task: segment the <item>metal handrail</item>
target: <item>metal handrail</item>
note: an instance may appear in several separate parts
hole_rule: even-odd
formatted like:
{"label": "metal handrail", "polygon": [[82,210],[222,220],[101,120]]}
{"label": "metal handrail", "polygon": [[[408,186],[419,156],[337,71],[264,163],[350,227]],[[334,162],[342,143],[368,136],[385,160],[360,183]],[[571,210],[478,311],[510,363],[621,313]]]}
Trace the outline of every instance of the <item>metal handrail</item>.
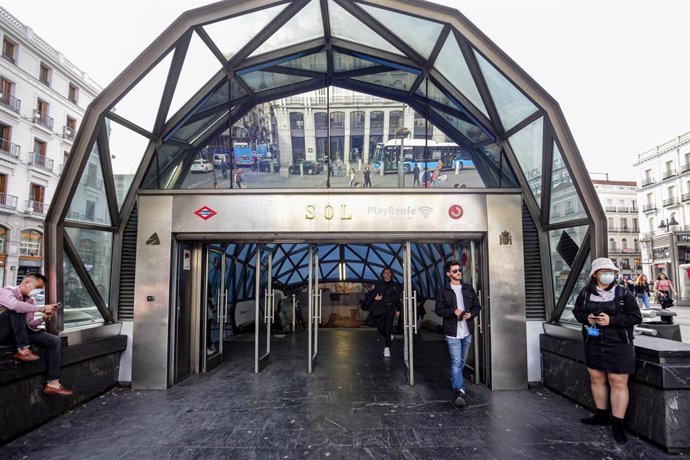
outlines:
{"label": "metal handrail", "polygon": [[5,106],[17,113],[19,113],[21,105],[21,100],[4,91],[0,91],[0,104]]}
{"label": "metal handrail", "polygon": [[8,155],[14,158],[19,158],[20,150],[21,149],[20,145],[12,143],[9,140],[0,138],[0,153]]}

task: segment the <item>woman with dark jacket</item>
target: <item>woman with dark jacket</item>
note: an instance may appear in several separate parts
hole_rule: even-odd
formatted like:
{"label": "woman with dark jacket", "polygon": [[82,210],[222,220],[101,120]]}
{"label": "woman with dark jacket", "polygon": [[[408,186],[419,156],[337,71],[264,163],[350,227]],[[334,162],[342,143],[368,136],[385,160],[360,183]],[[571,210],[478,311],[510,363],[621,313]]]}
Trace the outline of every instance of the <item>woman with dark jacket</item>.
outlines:
{"label": "woman with dark jacket", "polygon": [[402,289],[400,285],[393,280],[393,270],[389,267],[384,267],[380,279],[372,290],[367,295],[364,302],[365,310],[369,311],[375,322],[378,332],[384,337],[385,347],[383,353],[385,357],[390,357],[390,349],[392,342],[393,323],[402,310]]}
{"label": "woman with dark jacket", "polygon": [[[642,319],[635,297],[627,289],[616,286],[615,276],[619,271],[609,258],[597,258],[592,263],[589,284],[582,289],[575,302],[573,313],[576,319],[583,324],[583,335],[585,343],[585,359],[590,379],[592,393],[597,412],[592,417],[581,419],[582,423],[594,425],[605,425],[612,424],[614,440],[624,444],[627,440],[623,425],[623,421],[629,400],[628,383],[628,376],[635,372],[635,352],[633,342],[634,326],[641,323]],[[611,403],[611,418],[608,411],[609,398]]]}

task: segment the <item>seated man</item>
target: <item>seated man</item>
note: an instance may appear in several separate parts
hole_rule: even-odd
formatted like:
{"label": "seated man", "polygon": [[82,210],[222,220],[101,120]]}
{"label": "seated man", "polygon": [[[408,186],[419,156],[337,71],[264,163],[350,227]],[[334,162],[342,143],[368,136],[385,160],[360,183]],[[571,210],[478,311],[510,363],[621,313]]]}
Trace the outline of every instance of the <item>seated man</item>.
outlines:
{"label": "seated man", "polygon": [[[64,388],[59,382],[61,341],[59,337],[37,329],[42,323],[51,319],[57,311],[58,304],[36,306],[32,297],[38,291],[44,289],[47,278],[40,273],[31,273],[26,275],[17,287],[9,286],[0,289],[0,341],[13,340],[18,350],[14,356],[18,360],[28,362],[39,360],[39,356],[33,353],[30,348],[30,344],[38,344],[48,349],[46,354],[48,375],[47,383],[43,389],[43,393],[65,396],[71,395],[73,392]],[[34,317],[36,312],[43,313],[43,318]]]}

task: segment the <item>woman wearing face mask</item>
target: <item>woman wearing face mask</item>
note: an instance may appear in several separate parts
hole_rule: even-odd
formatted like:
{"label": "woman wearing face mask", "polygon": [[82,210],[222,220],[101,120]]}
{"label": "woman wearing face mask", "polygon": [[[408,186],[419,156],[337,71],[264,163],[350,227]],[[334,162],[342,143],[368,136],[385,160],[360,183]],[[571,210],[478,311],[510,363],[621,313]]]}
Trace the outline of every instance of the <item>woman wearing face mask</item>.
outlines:
{"label": "woman wearing face mask", "polygon": [[[616,286],[615,276],[619,271],[609,258],[597,258],[592,263],[589,284],[582,289],[576,300],[573,312],[576,319],[583,324],[583,335],[585,343],[585,359],[590,379],[592,393],[596,408],[594,416],[582,419],[582,423],[594,425],[612,425],[614,438],[617,442],[625,443],[627,439],[623,426],[623,421],[629,400],[628,385],[628,376],[635,372],[635,352],[633,342],[633,334],[634,326],[641,323],[642,317],[635,298],[629,290]],[[609,399],[610,400],[612,418],[609,414]]]}

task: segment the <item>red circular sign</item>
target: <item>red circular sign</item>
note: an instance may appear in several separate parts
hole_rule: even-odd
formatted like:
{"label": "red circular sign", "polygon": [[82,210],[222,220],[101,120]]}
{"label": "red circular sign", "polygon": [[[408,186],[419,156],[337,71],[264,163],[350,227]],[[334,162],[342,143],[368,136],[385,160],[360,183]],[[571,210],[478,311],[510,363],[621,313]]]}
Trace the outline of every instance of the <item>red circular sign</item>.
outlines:
{"label": "red circular sign", "polygon": [[463,216],[464,212],[463,208],[459,205],[455,204],[456,205],[453,205],[449,208],[448,213],[451,218],[456,220],[461,218]]}

